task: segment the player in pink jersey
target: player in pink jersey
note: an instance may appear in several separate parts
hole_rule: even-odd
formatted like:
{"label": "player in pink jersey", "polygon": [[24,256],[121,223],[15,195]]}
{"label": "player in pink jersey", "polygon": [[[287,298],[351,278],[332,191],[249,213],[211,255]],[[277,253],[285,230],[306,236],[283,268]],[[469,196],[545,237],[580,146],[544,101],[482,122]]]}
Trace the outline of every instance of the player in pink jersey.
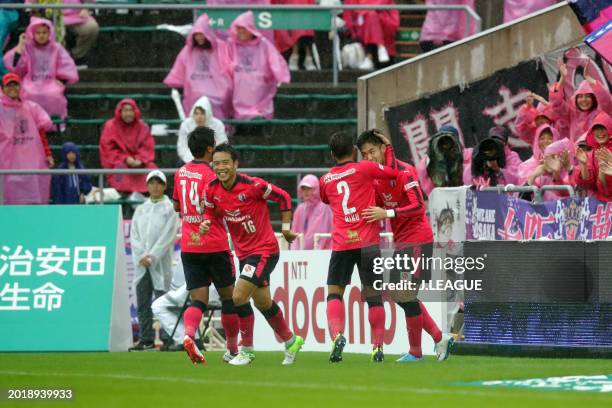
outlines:
{"label": "player in pink jersey", "polygon": [[212,233],[213,222],[225,221],[233,242],[240,264],[241,272],[234,291],[233,300],[239,317],[242,342],[241,352],[229,363],[233,365],[246,365],[252,362],[255,357],[253,350],[253,334],[254,316],[250,301],[251,297],[276,334],[285,344],[285,356],[282,365],[293,364],[297,354],[304,342],[302,337],[294,335],[288,327],[281,310],[272,299],[269,287],[269,278],[279,259],[279,246],[271,225],[267,200],[271,200],[280,204],[282,223],[282,233],[288,242],[292,242],[298,235],[290,229],[291,213],[291,198],[288,193],[262,179],[237,173],[238,165],[238,155],[231,145],[225,143],[216,147],[213,157],[213,168],[218,178],[209,183],[205,192],[205,216],[200,228],[201,233]]}
{"label": "player in pink jersey", "polygon": [[380,257],[379,245],[381,228],[380,224],[368,222],[362,212],[376,204],[376,197],[372,184],[374,179],[393,179],[398,175],[395,169],[367,161],[355,162],[356,152],[352,137],[343,132],[337,132],[332,134],[329,142],[331,153],[336,165],[320,179],[320,190],[321,200],[330,206],[333,214],[332,251],[328,272],[327,316],[330,333],[333,343],[330,362],[342,362],[342,352],[346,342],[344,335],[345,318],[343,296],[346,287],[350,282],[355,265],[357,265],[362,286],[362,293],[368,305],[368,318],[371,329],[371,338],[373,346],[372,361],[382,362],[384,358],[383,349],[385,314],[380,291],[374,290],[374,283],[377,278],[374,273],[374,259]]}
{"label": "player in pink jersey", "polygon": [[[357,146],[361,152],[364,160],[393,167],[398,170],[397,178],[390,180],[375,180],[375,188],[379,206],[373,206],[364,211],[367,220],[373,223],[389,218],[394,236],[395,250],[393,257],[406,255],[410,257],[431,259],[433,254],[433,232],[426,215],[426,209],[416,170],[413,166],[396,159],[391,145],[388,139],[381,131],[374,129],[362,133],[357,140]],[[439,361],[447,359],[454,342],[451,336],[443,334],[426,309],[424,304],[417,299],[418,289],[420,282],[431,278],[430,262],[410,273],[411,280],[417,284],[417,290],[394,290],[391,295],[398,305],[404,310],[410,347],[409,353],[402,355],[396,362],[409,362],[422,361],[421,334],[423,329],[431,335],[436,344],[435,349]],[[394,269],[390,275],[391,282],[398,283],[402,278],[402,271]]]}
{"label": "player in pink jersey", "polygon": [[235,269],[232,255],[229,249],[227,234],[221,222],[215,219],[211,224],[209,233],[204,237],[198,230],[203,218],[201,203],[206,185],[216,177],[209,164],[211,160],[215,144],[214,132],[211,128],[199,127],[189,134],[188,146],[195,159],[182,166],[175,174],[173,198],[175,210],[180,212],[182,220],[181,257],[184,269],[186,285],[192,300],[191,305],[185,310],[184,317],[185,333],[184,348],[194,364],[205,363],[205,358],[194,343],[195,332],[207,307],[210,283],[214,283],[222,301],[221,321],[226,335],[227,351],[223,357],[224,362],[230,362],[238,353],[238,345],[239,319],[232,300],[235,278]]}

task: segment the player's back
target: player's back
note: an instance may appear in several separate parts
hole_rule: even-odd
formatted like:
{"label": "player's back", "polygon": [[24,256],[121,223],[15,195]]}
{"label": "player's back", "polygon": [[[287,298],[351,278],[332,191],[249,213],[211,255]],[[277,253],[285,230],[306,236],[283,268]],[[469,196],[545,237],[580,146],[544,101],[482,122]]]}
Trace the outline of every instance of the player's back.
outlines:
{"label": "player's back", "polygon": [[207,162],[194,160],[184,165],[176,172],[174,188],[173,199],[180,203],[180,211],[182,222],[181,251],[186,252],[195,252],[208,253],[225,251],[229,250],[227,234],[221,222],[217,219],[213,220],[209,233],[205,235],[199,234],[199,226],[203,220],[204,209],[200,206],[204,196],[204,191],[209,182],[217,178]]}
{"label": "player's back", "polygon": [[375,191],[369,166],[374,164],[370,162],[348,162],[334,167],[326,174],[321,177],[321,195],[323,202],[328,203],[333,213],[332,249],[338,251],[349,250],[378,244],[380,239],[380,224],[376,222],[368,223],[362,214],[363,210],[375,205]]}

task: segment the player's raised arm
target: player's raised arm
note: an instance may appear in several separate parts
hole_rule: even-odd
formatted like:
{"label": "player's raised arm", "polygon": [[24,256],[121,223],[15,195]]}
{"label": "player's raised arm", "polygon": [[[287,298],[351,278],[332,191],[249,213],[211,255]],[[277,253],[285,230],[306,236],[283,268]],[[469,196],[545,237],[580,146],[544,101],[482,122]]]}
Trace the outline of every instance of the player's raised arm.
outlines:
{"label": "player's raised arm", "polygon": [[394,218],[408,218],[416,216],[420,216],[426,213],[426,208],[424,198],[417,179],[415,173],[411,172],[404,172],[400,178],[404,194],[408,197],[408,205],[394,209]]}
{"label": "player's raised arm", "polygon": [[369,176],[373,178],[380,179],[392,179],[397,177],[398,171],[394,168],[371,162],[371,161],[364,160],[358,163],[360,171]]}
{"label": "player's raised arm", "polygon": [[291,197],[285,190],[273,184],[261,179],[260,178],[254,186],[256,196],[260,197],[261,199],[274,201],[280,204],[282,229],[281,231],[286,240],[290,243],[296,239],[298,234],[291,230],[292,208]]}

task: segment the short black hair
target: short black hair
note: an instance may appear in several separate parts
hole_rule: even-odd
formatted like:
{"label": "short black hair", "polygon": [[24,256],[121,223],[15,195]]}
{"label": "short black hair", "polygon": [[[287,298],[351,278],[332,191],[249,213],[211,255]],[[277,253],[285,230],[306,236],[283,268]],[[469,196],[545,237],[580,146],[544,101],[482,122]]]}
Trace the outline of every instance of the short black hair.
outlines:
{"label": "short black hair", "polygon": [[229,153],[233,161],[235,161],[239,159],[238,153],[236,149],[230,144],[226,142],[221,144],[216,147],[213,153],[224,152]]}
{"label": "short black hair", "polygon": [[383,141],[379,135],[383,133],[377,129],[372,129],[362,132],[358,137],[356,143],[357,147],[361,150],[362,146],[367,143],[377,146],[382,145]]}
{"label": "short black hair", "polygon": [[196,127],[188,136],[188,147],[190,151],[195,158],[200,158],[205,155],[208,148],[210,147],[215,148],[215,132],[211,128],[205,127]]}
{"label": "short black hair", "polygon": [[341,158],[349,156],[353,153],[354,146],[353,142],[353,138],[343,131],[336,131],[331,134],[329,142],[329,146],[332,153],[336,158]]}

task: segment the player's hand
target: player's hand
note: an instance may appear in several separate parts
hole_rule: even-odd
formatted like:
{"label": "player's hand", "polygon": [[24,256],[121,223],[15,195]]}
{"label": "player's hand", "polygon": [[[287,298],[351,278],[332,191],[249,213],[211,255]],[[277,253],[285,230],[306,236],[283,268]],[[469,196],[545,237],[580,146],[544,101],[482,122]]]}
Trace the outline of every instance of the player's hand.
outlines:
{"label": "player's hand", "polygon": [[387,218],[387,213],[385,212],[387,211],[382,208],[374,206],[372,206],[363,211],[363,215],[367,222],[373,222],[385,219]]}
{"label": "player's hand", "polygon": [[290,230],[283,230],[282,233],[285,239],[288,243],[292,243],[298,236],[299,235],[295,232]]}
{"label": "player's hand", "polygon": [[211,221],[209,220],[205,220],[200,224],[199,231],[200,233],[204,235],[208,233],[210,229]]}

